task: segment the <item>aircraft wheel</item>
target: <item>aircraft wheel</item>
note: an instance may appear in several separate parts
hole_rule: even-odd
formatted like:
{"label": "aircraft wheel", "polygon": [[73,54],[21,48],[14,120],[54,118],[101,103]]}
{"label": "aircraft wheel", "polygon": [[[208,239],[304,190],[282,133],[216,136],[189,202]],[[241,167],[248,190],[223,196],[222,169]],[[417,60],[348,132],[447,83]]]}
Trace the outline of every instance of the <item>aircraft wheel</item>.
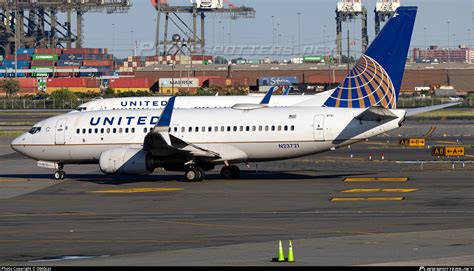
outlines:
{"label": "aircraft wheel", "polygon": [[185,177],[187,181],[192,182],[198,182],[203,180],[204,178],[204,174],[202,170],[203,169],[195,168],[189,168],[185,173]]}
{"label": "aircraft wheel", "polygon": [[240,179],[241,173],[239,167],[238,167],[234,165],[233,165],[231,166],[230,167],[230,174],[232,179]]}
{"label": "aircraft wheel", "polygon": [[224,166],[221,170],[221,177],[224,179],[232,179],[232,176],[230,166]]}
{"label": "aircraft wheel", "polygon": [[54,179],[57,180],[63,180],[65,177],[65,172],[63,171],[56,171],[54,174]]}

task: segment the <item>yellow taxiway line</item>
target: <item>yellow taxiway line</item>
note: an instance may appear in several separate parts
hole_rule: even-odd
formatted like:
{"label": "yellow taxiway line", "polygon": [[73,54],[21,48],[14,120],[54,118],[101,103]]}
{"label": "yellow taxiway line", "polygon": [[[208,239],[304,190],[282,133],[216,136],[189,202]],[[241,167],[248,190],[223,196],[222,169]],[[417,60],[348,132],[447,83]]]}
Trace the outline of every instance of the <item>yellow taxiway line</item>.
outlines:
{"label": "yellow taxiway line", "polygon": [[339,202],[344,201],[401,201],[405,198],[403,197],[350,197],[352,198],[346,197],[340,197],[336,198],[331,198],[331,201],[335,201]]}
{"label": "yellow taxiway line", "polygon": [[389,177],[382,177],[378,178],[370,177],[350,177],[344,179],[344,182],[405,182],[410,178],[406,177],[395,178]]}
{"label": "yellow taxiway line", "polygon": [[182,188],[130,188],[130,189],[110,190],[105,190],[91,191],[91,193],[140,193],[157,192],[161,192],[176,191],[185,190]]}
{"label": "yellow taxiway line", "polygon": [[381,193],[379,192],[386,193],[408,193],[413,192],[419,190],[417,189],[351,189],[349,190],[344,190],[340,192],[345,193]]}

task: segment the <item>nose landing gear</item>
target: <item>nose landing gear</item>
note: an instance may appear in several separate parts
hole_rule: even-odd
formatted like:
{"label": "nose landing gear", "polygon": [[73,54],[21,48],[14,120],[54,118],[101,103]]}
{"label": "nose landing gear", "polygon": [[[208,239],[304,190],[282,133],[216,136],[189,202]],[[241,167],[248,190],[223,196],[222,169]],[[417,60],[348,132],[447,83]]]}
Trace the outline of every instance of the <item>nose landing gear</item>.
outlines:
{"label": "nose landing gear", "polygon": [[58,169],[54,174],[54,179],[57,180],[63,180],[65,177],[65,173],[63,169],[63,165],[59,165]]}

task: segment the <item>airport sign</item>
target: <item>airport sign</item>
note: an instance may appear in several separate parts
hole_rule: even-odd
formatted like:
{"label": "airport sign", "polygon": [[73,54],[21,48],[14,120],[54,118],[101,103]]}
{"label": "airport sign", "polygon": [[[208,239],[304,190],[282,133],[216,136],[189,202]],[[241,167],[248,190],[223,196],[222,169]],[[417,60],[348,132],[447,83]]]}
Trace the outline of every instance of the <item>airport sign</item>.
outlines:
{"label": "airport sign", "polygon": [[452,146],[448,147],[433,147],[432,150],[432,156],[438,156],[451,157],[464,156],[465,154],[465,147],[463,146]]}
{"label": "airport sign", "polygon": [[426,143],[426,139],[422,138],[411,138],[407,139],[400,139],[399,144],[399,145],[403,146],[412,147],[425,147]]}

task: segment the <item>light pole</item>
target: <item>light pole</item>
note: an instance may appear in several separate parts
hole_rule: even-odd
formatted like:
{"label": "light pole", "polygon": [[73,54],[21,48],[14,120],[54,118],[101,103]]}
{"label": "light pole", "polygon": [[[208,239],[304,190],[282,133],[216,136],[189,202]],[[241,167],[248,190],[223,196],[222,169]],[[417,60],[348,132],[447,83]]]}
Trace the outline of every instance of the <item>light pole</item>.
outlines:
{"label": "light pole", "polygon": [[448,49],[447,47],[448,51],[448,63],[450,63],[450,21],[445,22],[447,23],[448,37],[448,47],[447,45]]}
{"label": "light pole", "polygon": [[468,48],[471,49],[471,29],[468,29]]}
{"label": "light pole", "polygon": [[272,20],[272,49],[275,45],[275,22],[274,20],[275,16],[271,16]]}
{"label": "light pole", "polygon": [[18,50],[19,44],[18,39],[19,25],[21,25],[21,23],[18,23],[18,0],[16,0],[15,3],[15,54],[15,76],[13,77],[17,78],[18,68]]}
{"label": "light pole", "polygon": [[299,12],[297,13],[298,17],[298,54],[301,58],[301,14],[303,13]]}
{"label": "light pole", "polygon": [[115,54],[115,35],[114,31],[115,27],[115,24],[112,24],[112,54],[116,55]]}
{"label": "light pole", "polygon": [[132,29],[131,31],[132,47],[132,55],[134,56],[136,55],[135,48],[134,33],[134,32]]}
{"label": "light pole", "polygon": [[427,46],[427,27],[424,27],[424,31],[425,45],[425,49],[429,48]]}

